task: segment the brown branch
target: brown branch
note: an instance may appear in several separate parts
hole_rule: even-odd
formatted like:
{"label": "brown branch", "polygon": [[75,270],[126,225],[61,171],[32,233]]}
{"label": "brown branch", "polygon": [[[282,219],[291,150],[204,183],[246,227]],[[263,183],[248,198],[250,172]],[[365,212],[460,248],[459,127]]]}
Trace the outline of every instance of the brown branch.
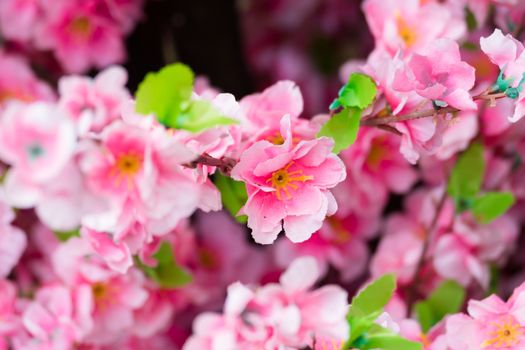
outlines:
{"label": "brown branch", "polygon": [[219,158],[215,158],[206,153],[202,153],[204,154],[198,156],[195,160],[188,164],[185,164],[186,167],[191,168],[196,168],[199,164],[211,166],[216,167],[224,174],[229,176],[232,169],[237,163],[234,159],[226,157]]}
{"label": "brown branch", "polygon": [[[437,109],[431,109],[420,111],[418,111],[404,115],[393,115],[383,116],[379,113],[371,117],[361,120],[360,125],[365,126],[376,126],[422,118],[435,116],[441,114],[445,114],[459,112],[460,110],[456,108],[451,106],[441,108]],[[506,94],[503,92],[494,93],[490,94],[490,93],[485,92],[480,94],[473,97],[473,100],[488,100],[493,104],[495,100],[506,97]]]}
{"label": "brown branch", "polygon": [[447,190],[448,189],[444,188],[443,193],[437,203],[436,208],[435,214],[429,226],[426,231],[421,254],[415,269],[413,283],[407,291],[407,315],[411,315],[410,314],[412,307],[416,300],[420,279],[419,281],[419,276],[427,260],[428,251],[434,239],[434,233],[436,230],[437,223],[441,214],[443,208],[446,202],[447,196]]}

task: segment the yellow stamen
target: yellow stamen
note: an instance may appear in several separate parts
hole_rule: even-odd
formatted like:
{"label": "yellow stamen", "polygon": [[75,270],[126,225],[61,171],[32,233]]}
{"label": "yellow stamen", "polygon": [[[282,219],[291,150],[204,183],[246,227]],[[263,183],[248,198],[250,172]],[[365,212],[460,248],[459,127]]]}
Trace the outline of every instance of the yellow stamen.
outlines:
{"label": "yellow stamen", "polygon": [[69,25],[70,32],[78,36],[86,38],[91,33],[92,27],[89,18],[85,16],[79,16],[75,18],[74,18]]}
{"label": "yellow stamen", "polygon": [[116,161],[111,171],[111,176],[116,176],[116,186],[119,187],[123,179],[125,179],[127,183],[129,189],[133,189],[133,179],[136,174],[141,170],[142,166],[143,160],[142,156],[136,153],[130,152],[121,154],[117,157]]}
{"label": "yellow stamen", "polygon": [[341,221],[333,216],[327,218],[327,221],[329,225],[332,230],[333,236],[331,240],[334,244],[344,244],[350,241],[351,237],[352,237],[351,233],[347,230],[346,230]]}
{"label": "yellow stamen", "polygon": [[403,18],[398,14],[396,17],[397,26],[398,32],[399,37],[400,37],[408,48],[409,48],[414,45],[417,39],[417,36],[415,31],[413,27],[409,26]]}
{"label": "yellow stamen", "polygon": [[95,282],[91,287],[95,305],[99,310],[103,310],[109,306],[114,302],[115,297],[117,293],[117,288],[108,284],[101,282]]}
{"label": "yellow stamen", "polygon": [[299,189],[296,183],[301,182],[305,182],[314,178],[313,176],[308,175],[304,175],[302,170],[289,171],[289,169],[295,162],[290,162],[283,168],[272,173],[271,178],[267,179],[266,182],[271,184],[272,187],[276,189],[276,195],[278,200],[282,200],[282,195],[281,190],[285,193],[287,199],[291,199],[292,195],[289,189],[290,187],[293,191]]}
{"label": "yellow stamen", "polygon": [[495,329],[489,333],[490,338],[486,340],[481,344],[482,348],[490,347],[501,348],[505,348],[517,345],[522,339],[525,333],[525,329],[516,321],[514,317],[509,315],[508,317],[501,319],[497,322],[490,323]]}

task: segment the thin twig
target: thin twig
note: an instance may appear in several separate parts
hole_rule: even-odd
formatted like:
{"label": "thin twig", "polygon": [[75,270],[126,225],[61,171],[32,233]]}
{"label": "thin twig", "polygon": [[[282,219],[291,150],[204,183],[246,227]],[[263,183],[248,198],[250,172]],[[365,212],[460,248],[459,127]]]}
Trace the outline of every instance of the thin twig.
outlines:
{"label": "thin twig", "polygon": [[[460,110],[456,108],[451,106],[441,108],[437,109],[431,109],[420,111],[418,111],[404,115],[395,115],[383,116],[379,114],[366,119],[361,120],[360,125],[365,126],[376,126],[411,120],[428,117],[432,117],[441,114],[445,114],[459,112]],[[502,92],[495,93],[489,94],[485,92],[480,94],[473,97],[473,100],[487,100],[492,102],[498,99],[506,97],[506,93]]]}

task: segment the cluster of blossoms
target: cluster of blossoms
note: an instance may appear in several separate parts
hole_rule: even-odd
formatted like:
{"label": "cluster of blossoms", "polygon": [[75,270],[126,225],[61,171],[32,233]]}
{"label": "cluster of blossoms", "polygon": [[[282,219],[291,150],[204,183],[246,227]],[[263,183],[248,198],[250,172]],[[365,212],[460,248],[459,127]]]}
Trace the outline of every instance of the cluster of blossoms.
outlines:
{"label": "cluster of blossoms", "polygon": [[124,46],[124,38],[133,28],[142,15],[143,0],[59,0],[55,1],[37,0],[2,0],[0,4],[0,29],[3,39],[7,40],[19,51],[31,53],[36,50],[45,51],[52,51],[56,59],[66,73],[82,73],[93,67],[103,68],[111,64],[120,63],[125,59],[126,53]]}
{"label": "cluster of blossoms", "polygon": [[[21,48],[0,48],[0,350],[94,349],[271,350],[401,349],[448,350],[522,350],[525,346],[525,262],[522,257],[525,198],[525,48],[519,40],[525,8],[519,1],[504,0],[364,0],[362,8],[376,45],[366,60],[350,60],[339,70],[345,84],[329,113],[311,115],[305,111],[311,91],[304,95],[292,80],[280,80],[259,92],[239,98],[219,91],[179,63],[147,76],[134,96],[127,88],[127,70],[111,64],[124,59],[123,37],[140,17],[142,2],[131,0],[47,1],[33,0],[0,0],[0,33]],[[37,77],[27,59],[32,47],[52,50],[66,72],[82,72],[94,66],[102,69],[95,77],[63,75],[55,86]],[[321,5],[312,0],[291,16],[275,16],[274,28],[296,28]],[[323,14],[325,31],[338,33],[338,24],[346,6],[335,0]],[[396,275],[397,287],[374,290],[374,283],[390,274]],[[490,293],[497,290],[509,297],[507,302]],[[289,8],[291,2],[282,0],[275,9]],[[348,135],[356,132],[355,140],[347,141]],[[445,293],[447,302],[435,302]],[[382,299],[385,305],[370,306]]]}

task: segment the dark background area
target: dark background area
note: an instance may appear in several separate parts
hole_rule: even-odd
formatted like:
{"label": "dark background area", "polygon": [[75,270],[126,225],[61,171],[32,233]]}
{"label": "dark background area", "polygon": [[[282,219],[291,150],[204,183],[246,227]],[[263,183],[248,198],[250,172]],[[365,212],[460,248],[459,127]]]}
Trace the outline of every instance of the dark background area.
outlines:
{"label": "dark background area", "polygon": [[138,25],[127,41],[128,55],[128,61],[126,65],[130,75],[129,87],[133,92],[146,73],[157,70],[163,66],[176,60],[189,64],[196,73],[208,76],[212,84],[239,97],[254,91],[254,86],[244,59],[238,11],[234,0],[148,0],[145,7],[145,17]]}

